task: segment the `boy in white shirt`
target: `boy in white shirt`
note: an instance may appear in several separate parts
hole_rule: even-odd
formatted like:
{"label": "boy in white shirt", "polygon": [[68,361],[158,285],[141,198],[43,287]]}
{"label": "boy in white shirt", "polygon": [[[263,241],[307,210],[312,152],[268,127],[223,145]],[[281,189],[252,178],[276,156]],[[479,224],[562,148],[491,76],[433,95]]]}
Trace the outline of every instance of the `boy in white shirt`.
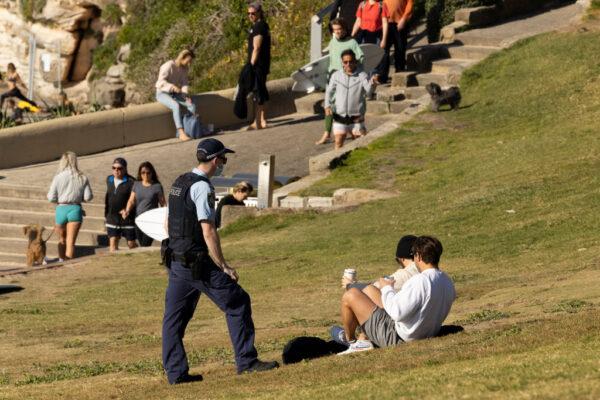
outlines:
{"label": "boy in white shirt", "polygon": [[[350,344],[349,349],[341,354],[345,354],[373,349],[373,344],[379,347],[395,346],[403,342],[432,337],[438,333],[444,320],[449,312],[456,295],[453,283],[447,274],[439,270],[438,266],[443,247],[435,237],[421,236],[415,240],[413,247],[414,261],[420,273],[410,278],[398,293],[393,290],[394,281],[382,278],[378,281],[381,291],[371,285],[362,291],[353,288],[347,291],[342,298],[341,312],[346,338]],[[359,323],[370,341],[356,340],[355,331]]]}

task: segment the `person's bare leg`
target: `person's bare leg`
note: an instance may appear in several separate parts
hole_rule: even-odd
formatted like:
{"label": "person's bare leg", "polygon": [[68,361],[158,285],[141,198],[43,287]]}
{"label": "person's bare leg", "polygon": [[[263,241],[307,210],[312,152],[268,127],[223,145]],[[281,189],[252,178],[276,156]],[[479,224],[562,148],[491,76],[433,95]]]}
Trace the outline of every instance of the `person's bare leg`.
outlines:
{"label": "person's bare leg", "polygon": [[132,249],[138,247],[136,241],[134,240],[128,240],[127,242],[129,249]]}
{"label": "person's bare leg", "polygon": [[334,132],[334,136],[335,142],[334,148],[337,149],[341,148],[343,146],[346,133],[344,132]]}
{"label": "person's bare leg", "polygon": [[356,339],[355,333],[357,326],[365,323],[377,307],[366,294],[355,288],[352,288],[343,294],[341,304],[341,316],[347,341],[352,341]]}
{"label": "person's bare leg", "polygon": [[257,105],[257,115],[256,122],[261,124],[259,129],[263,129],[267,128],[266,111],[266,104],[262,104],[264,105]]}
{"label": "person's bare leg", "polygon": [[76,239],[81,226],[81,222],[68,222],[66,228],[66,251],[65,253],[66,259],[71,259],[74,257],[75,245]]}
{"label": "person's bare leg", "polygon": [[109,248],[110,252],[113,252],[118,251],[118,246],[120,239],[120,237],[110,237],[109,240]]}
{"label": "person's bare leg", "polygon": [[56,225],[54,229],[55,229],[55,231],[58,236],[58,244],[57,248],[58,252],[58,256],[59,258],[64,260],[66,257],[65,252],[66,254],[66,241],[67,231],[65,226],[61,225]]}
{"label": "person's bare leg", "polygon": [[370,300],[380,308],[383,308],[383,306],[381,298],[381,290],[376,287],[372,285],[368,285],[362,290],[364,294],[368,296]]}

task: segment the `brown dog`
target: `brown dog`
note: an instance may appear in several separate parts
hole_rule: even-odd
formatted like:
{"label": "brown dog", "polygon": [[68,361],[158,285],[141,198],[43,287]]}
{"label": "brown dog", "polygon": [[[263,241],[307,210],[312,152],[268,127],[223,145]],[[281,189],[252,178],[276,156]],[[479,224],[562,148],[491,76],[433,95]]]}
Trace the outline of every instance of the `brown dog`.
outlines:
{"label": "brown dog", "polygon": [[24,235],[28,237],[29,241],[26,255],[27,259],[27,266],[31,267],[35,264],[44,264],[46,253],[46,243],[49,238],[44,241],[42,237],[42,232],[46,229],[38,224],[31,224],[23,227]]}

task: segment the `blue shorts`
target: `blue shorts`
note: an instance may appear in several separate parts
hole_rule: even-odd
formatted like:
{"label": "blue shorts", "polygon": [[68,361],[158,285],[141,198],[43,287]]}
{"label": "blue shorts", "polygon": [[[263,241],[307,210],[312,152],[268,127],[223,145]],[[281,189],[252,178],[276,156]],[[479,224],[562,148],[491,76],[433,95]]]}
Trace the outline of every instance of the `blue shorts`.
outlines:
{"label": "blue shorts", "polygon": [[83,220],[82,206],[78,205],[57,205],[55,213],[55,221],[56,225],[65,225],[70,222],[77,222],[81,223]]}

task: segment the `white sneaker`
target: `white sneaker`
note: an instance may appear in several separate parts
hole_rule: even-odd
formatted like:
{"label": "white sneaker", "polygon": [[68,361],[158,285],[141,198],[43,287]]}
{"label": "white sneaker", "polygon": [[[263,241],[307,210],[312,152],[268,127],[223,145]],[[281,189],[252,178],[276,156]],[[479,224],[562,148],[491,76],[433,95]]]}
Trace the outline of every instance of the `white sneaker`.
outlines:
{"label": "white sneaker", "polygon": [[336,354],[338,355],[344,355],[353,353],[358,352],[366,351],[374,349],[374,347],[372,343],[368,340],[357,340],[355,341],[350,343],[350,345],[348,349],[342,352],[338,353]]}

